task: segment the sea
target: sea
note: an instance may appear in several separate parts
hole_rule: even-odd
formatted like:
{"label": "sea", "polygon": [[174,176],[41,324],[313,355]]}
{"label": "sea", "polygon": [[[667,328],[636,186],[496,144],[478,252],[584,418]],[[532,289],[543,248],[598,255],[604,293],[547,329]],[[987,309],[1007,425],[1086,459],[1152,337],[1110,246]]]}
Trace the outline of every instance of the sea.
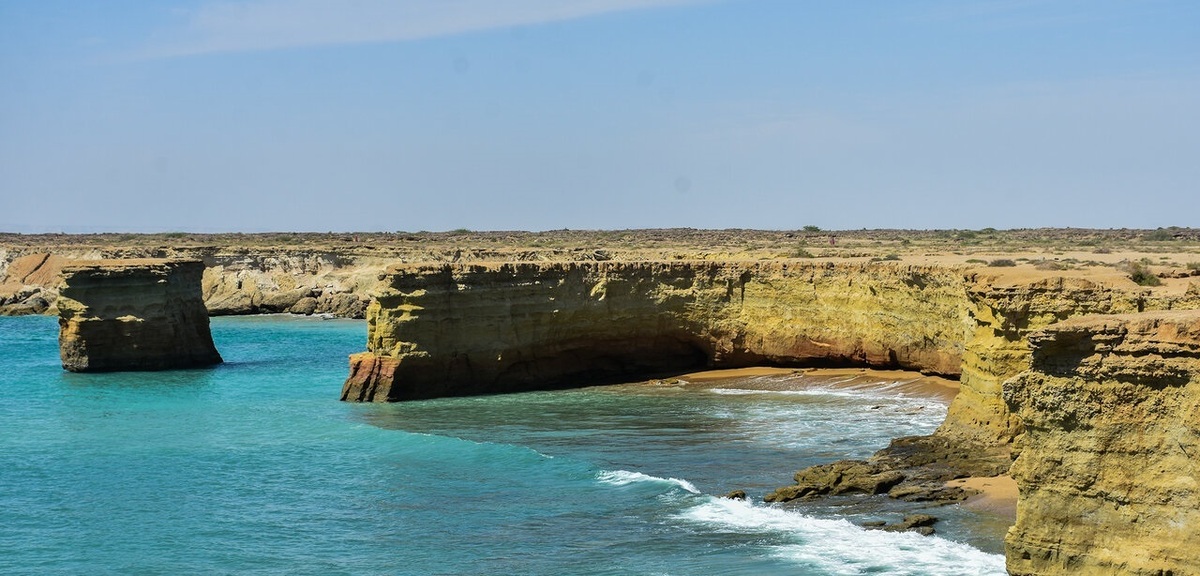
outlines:
{"label": "sea", "polygon": [[[865,520],[897,521],[906,511],[885,498],[860,496],[808,505],[765,505],[762,495],[789,482],[795,469],[836,459],[866,457],[896,436],[930,433],[945,416],[945,399],[910,389],[900,380],[803,372],[696,382],[672,379],[566,390],[388,404],[347,404],[338,400],[349,354],[365,348],[364,321],[278,316],[214,317],[211,333],[226,362],[216,368],[152,373],[72,374],[59,367],[56,318],[45,317],[0,318],[0,574],[174,575],[183,574],[442,575],[1004,575],[1000,541],[1006,521],[956,506],[931,509],[941,519],[933,536],[862,529]],[[736,488],[749,494],[746,501],[721,497]]]}

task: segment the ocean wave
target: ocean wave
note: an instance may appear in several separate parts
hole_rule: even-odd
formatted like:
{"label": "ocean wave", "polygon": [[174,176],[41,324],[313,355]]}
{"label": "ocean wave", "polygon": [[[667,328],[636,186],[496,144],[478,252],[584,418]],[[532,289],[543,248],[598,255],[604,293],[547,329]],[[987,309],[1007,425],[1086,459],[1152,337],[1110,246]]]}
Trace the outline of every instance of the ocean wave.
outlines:
{"label": "ocean wave", "polygon": [[684,479],[672,478],[663,478],[642,473],[623,470],[603,471],[596,475],[596,479],[603,483],[615,486],[624,486],[641,483],[652,484],[678,488],[696,495],[701,493],[692,483]]}
{"label": "ocean wave", "polygon": [[757,506],[749,502],[714,497],[681,513],[679,520],[725,530],[783,536],[786,542],[772,546],[773,556],[830,574],[852,574],[885,573],[891,575],[1006,575],[1003,556],[984,552],[968,545],[933,536],[867,530],[841,519],[816,518],[770,506]]}

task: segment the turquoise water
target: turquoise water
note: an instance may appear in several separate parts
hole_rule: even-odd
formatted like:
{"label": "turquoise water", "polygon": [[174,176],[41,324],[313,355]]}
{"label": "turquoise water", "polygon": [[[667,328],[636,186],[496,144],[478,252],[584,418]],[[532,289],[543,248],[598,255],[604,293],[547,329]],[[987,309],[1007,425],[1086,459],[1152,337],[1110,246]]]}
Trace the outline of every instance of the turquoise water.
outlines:
{"label": "turquoise water", "polygon": [[[707,384],[646,383],[566,391],[382,405],[359,405],[337,402],[348,354],[362,349],[366,325],[359,321],[269,317],[215,318],[212,333],[227,364],[208,370],[87,375],[65,373],[59,368],[54,318],[0,318],[0,574],[940,574],[1003,574],[1003,558],[966,544],[988,547],[987,530],[963,511],[949,512],[942,538],[864,531],[827,508],[786,509],[713,497],[739,487],[758,500],[801,466],[834,458],[867,456],[893,436],[930,432],[944,416],[944,404],[884,386],[805,384],[806,376],[762,377]],[[887,510],[849,506],[844,511],[854,520],[886,516]]]}

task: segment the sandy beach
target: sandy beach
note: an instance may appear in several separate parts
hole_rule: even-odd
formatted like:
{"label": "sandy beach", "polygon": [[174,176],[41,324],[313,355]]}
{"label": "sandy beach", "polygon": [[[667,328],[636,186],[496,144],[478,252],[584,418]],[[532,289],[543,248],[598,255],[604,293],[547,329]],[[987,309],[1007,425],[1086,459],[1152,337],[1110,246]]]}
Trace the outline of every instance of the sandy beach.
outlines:
{"label": "sandy beach", "polygon": [[947,482],[947,486],[979,491],[961,504],[971,509],[992,512],[1015,520],[1018,491],[1016,483],[1008,474],[994,477],[973,477],[954,480]]}

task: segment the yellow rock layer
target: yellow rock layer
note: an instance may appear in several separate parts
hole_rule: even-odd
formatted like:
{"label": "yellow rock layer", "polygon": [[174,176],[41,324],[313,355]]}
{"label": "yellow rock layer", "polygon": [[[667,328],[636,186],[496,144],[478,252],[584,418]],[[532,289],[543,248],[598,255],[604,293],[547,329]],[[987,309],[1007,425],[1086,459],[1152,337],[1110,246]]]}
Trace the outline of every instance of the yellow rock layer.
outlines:
{"label": "yellow rock layer", "polygon": [[414,265],[396,266],[383,277],[387,287],[368,309],[368,352],[399,361],[383,383],[361,379],[379,371],[359,370],[347,381],[344,398],[381,401],[583,384],[606,379],[707,367],[736,367],[763,364],[788,365],[858,365],[907,368],[957,376],[969,324],[964,275],[952,269],[884,263],[843,264],[790,262],[593,262]]}
{"label": "yellow rock layer", "polygon": [[201,262],[160,259],[100,260],[72,263],[63,267],[63,280],[58,301],[60,353],[64,369],[77,372],[128,370],[155,370],[204,366],[220,363],[222,359],[215,348],[210,334],[208,317],[200,293],[201,278],[204,267]]}
{"label": "yellow rock layer", "polygon": [[1076,318],[1032,334],[1033,367],[1004,384],[1004,397],[1024,426],[1023,449],[1010,472],[1019,485],[1018,516],[1006,540],[1009,573],[1016,575],[1095,574],[1177,575],[1200,574],[1200,311],[1179,311]]}

